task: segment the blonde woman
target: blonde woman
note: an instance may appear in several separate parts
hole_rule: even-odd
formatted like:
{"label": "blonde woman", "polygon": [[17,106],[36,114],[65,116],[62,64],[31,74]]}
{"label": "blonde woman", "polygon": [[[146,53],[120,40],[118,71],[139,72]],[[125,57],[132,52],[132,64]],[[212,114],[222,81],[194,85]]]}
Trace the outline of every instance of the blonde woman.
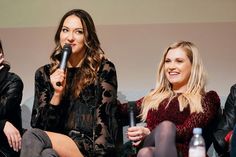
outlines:
{"label": "blonde woman", "polygon": [[133,145],[140,146],[143,140],[142,149],[139,150],[138,157],[166,157],[168,156],[175,157],[179,156],[188,157],[188,147],[194,126],[203,128],[203,132],[206,142],[207,148],[210,146],[212,137],[211,132],[215,125],[215,121],[220,107],[220,100],[216,92],[212,91],[208,92],[205,91],[205,85],[206,81],[204,68],[197,48],[193,43],[186,41],[180,41],[169,46],[165,52],[159,66],[158,73],[158,78],[156,82],[156,87],[149,93],[145,96],[140,107],[142,120],[148,123],[146,127],[137,126],[128,128],[128,138],[133,141]]}

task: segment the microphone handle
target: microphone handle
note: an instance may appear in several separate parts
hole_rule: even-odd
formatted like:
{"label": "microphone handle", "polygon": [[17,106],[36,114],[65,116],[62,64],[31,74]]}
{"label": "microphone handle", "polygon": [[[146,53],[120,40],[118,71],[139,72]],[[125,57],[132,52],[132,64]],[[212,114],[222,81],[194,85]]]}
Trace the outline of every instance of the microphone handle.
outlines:
{"label": "microphone handle", "polygon": [[[59,69],[61,69],[65,71],[67,63],[69,57],[72,52],[72,48],[71,45],[65,44],[63,48],[61,54],[62,52],[62,56],[61,61],[59,67]],[[62,83],[60,82],[56,82],[56,84],[58,87],[62,86]]]}
{"label": "microphone handle", "polygon": [[129,114],[130,116],[130,127],[136,126],[135,118],[133,109],[131,109]]}

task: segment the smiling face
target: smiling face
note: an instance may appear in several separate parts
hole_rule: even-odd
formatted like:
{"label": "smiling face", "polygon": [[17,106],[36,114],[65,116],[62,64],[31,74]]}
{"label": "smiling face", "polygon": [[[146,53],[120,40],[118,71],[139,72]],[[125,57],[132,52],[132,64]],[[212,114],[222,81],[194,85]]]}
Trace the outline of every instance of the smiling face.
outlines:
{"label": "smiling face", "polygon": [[185,92],[187,88],[187,84],[191,74],[191,70],[192,66],[191,62],[185,51],[181,48],[176,48],[174,49],[170,49],[166,55],[165,60],[164,67],[165,75],[168,80],[172,86],[172,90],[176,91],[177,92]]}
{"label": "smiling face", "polygon": [[83,27],[81,20],[77,16],[73,15],[71,15],[67,17],[64,22],[60,33],[60,44],[62,48],[65,44],[70,44],[72,48],[72,53],[79,53],[84,54],[85,50],[85,46],[84,41],[85,39]]}

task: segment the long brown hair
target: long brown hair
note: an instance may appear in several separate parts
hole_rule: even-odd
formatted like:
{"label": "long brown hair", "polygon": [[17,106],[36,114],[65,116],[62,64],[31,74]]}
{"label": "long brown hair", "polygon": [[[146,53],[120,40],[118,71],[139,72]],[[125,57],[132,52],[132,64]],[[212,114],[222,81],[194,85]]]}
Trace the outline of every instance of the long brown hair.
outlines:
{"label": "long brown hair", "polygon": [[[64,22],[67,17],[73,15],[77,16],[81,21],[82,22],[83,30],[85,38],[84,43],[86,47],[85,56],[81,65],[80,69],[76,74],[73,79],[73,83],[72,90],[73,96],[77,97],[84,88],[89,85],[95,82],[96,76],[100,66],[101,62],[104,57],[104,53],[100,46],[100,43],[97,35],[96,32],[95,26],[91,16],[85,11],[80,9],[73,9],[66,13],[62,18],[60,22],[54,38],[54,39],[56,46],[53,52],[50,57],[52,66],[51,71],[52,74],[59,66],[59,61],[58,56],[60,53],[62,48],[60,44],[60,35],[63,25]],[[66,89],[68,88],[66,85]]]}
{"label": "long brown hair", "polygon": [[172,44],[164,51],[163,56],[159,65],[158,71],[157,74],[158,76],[156,82],[156,86],[154,90],[153,90],[149,93],[145,97],[142,104],[142,111],[141,115],[143,120],[145,121],[147,114],[150,109],[157,109],[159,105],[164,99],[169,98],[169,103],[171,100],[175,95],[175,94],[172,89],[172,86],[168,80],[165,75],[164,69],[165,59],[168,52],[172,49],[180,48],[185,51],[192,65],[190,78],[189,79],[187,85],[187,90],[186,92],[181,94],[178,98],[178,100],[180,104],[180,111],[181,111],[189,105],[190,107],[191,113],[194,112],[203,112],[201,101],[202,97],[202,94],[205,93],[206,75],[200,55],[198,50],[196,46],[192,43],[188,41],[180,41]]}

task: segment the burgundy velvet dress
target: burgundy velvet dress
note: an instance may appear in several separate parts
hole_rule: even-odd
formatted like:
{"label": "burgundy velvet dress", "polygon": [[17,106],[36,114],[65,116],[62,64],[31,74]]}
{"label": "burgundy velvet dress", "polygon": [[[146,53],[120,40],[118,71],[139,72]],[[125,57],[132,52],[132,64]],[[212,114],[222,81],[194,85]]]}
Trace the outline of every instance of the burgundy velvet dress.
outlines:
{"label": "burgundy velvet dress", "polygon": [[220,106],[220,101],[219,97],[216,92],[212,91],[211,91],[207,93],[206,93],[202,100],[203,107],[204,113],[190,113],[190,109],[189,107],[185,108],[182,112],[179,109],[178,95],[170,102],[168,106],[166,106],[168,102],[168,99],[165,100],[159,105],[158,110],[150,110],[148,113],[146,123],[147,123],[147,127],[152,131],[157,125],[163,121],[167,120],[173,122],[176,126],[177,129],[176,134],[176,144],[178,152],[184,157],[188,157],[188,155],[189,143],[192,136],[192,131],[194,127],[199,127],[203,128],[203,135],[205,139],[207,150],[212,142],[213,130],[216,125],[219,114]]}

